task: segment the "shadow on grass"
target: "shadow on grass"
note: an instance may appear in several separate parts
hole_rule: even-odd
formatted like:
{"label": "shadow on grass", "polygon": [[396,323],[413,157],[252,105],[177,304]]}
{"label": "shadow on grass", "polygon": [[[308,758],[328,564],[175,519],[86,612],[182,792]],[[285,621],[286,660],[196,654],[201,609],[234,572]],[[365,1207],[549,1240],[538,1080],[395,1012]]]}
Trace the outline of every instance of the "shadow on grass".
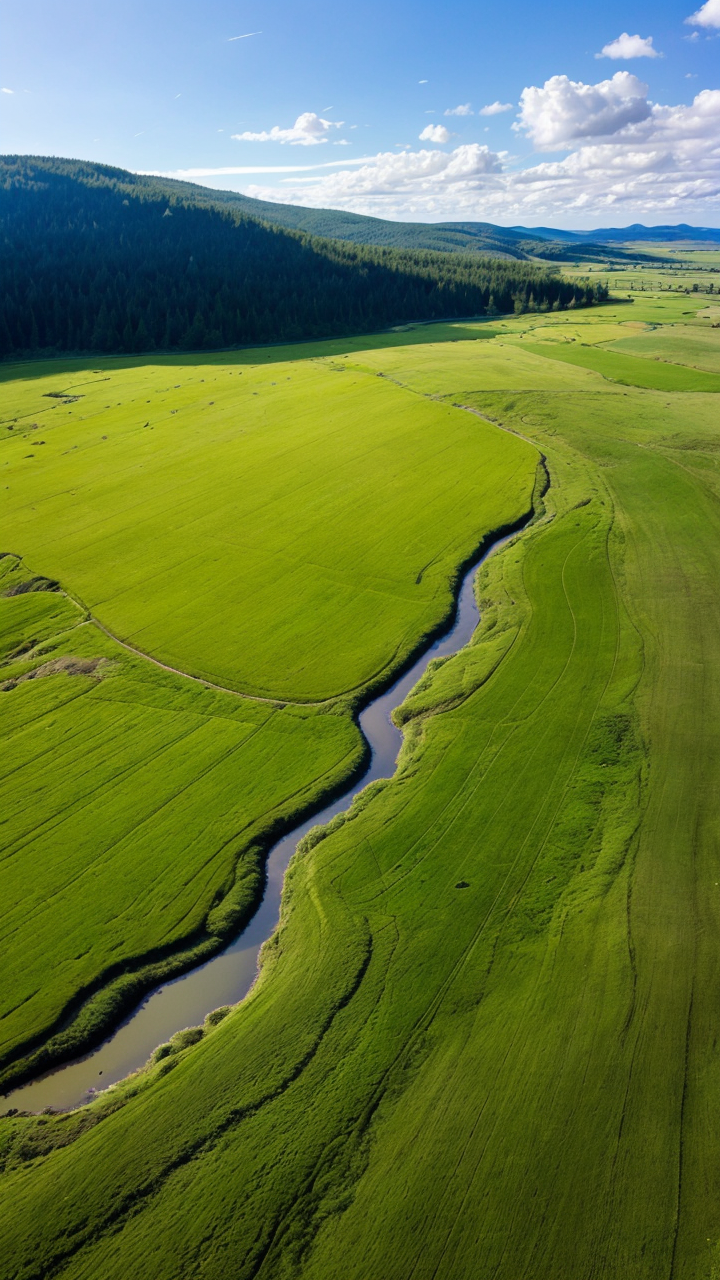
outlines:
{"label": "shadow on grass", "polygon": [[270,364],[395,347],[446,342],[471,341],[494,338],[499,332],[489,321],[479,318],[471,321],[447,322],[420,322],[373,334],[324,339],[310,339],[287,343],[207,351],[109,355],[92,355],[40,357],[14,363],[0,364],[0,382],[45,377],[90,367],[98,371],[138,368],[146,366],[184,367],[202,365],[239,366]]}

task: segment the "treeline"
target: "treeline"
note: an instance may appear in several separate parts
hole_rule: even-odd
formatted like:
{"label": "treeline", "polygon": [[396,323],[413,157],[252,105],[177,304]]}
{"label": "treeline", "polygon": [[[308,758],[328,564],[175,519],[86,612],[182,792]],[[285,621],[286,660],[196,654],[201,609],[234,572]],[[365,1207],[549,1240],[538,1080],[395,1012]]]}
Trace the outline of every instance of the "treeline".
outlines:
{"label": "treeline", "polygon": [[422,251],[405,251],[326,240],[274,226],[223,207],[167,195],[161,182],[90,163],[4,156],[0,162],[0,355],[13,357],[60,352],[135,352],[204,349],[368,331],[407,321],[585,306],[607,298],[605,285],[563,281],[557,273],[530,264]]}

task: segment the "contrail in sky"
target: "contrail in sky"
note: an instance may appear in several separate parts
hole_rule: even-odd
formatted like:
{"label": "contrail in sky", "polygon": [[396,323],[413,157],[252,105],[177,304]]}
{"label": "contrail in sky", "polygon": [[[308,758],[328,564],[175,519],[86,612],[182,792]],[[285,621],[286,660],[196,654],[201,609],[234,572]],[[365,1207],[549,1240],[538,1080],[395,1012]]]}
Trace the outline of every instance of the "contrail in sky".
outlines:
{"label": "contrail in sky", "polygon": [[262,31],[252,33],[245,33],[245,34],[229,38],[228,42],[239,40],[262,34]]}

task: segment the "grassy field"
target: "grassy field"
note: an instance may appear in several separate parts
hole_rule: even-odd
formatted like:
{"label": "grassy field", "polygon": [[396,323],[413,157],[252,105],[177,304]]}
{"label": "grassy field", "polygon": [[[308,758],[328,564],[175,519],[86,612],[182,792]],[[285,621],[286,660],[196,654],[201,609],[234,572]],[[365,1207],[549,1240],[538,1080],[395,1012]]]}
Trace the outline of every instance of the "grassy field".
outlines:
{"label": "grassy field", "polygon": [[[150,984],[214,949],[245,918],[261,887],[262,853],[272,835],[350,776],[363,760],[363,743],[352,719],[353,707],[396,669],[449,612],[455,573],[490,531],[515,521],[530,508],[537,452],[444,404],[418,403],[411,393],[369,375],[339,375],[333,357],[316,347],[293,363],[286,348],[196,367],[192,361],[109,363],[110,371],[34,366],[6,372],[2,453],[5,495],[0,546],[18,554],[0,558],[0,629],[3,638],[2,893],[0,943],[5,979],[0,1010],[0,1080],[73,1049],[112,1020]],[[71,592],[17,590],[42,574]],[[159,661],[227,687],[211,689],[160,667]],[[121,646],[99,624],[159,660],[155,664]],[[234,692],[260,686],[265,700],[234,696]]]}
{"label": "grassy field", "polygon": [[[720,350],[717,336],[713,331],[694,326],[689,333],[689,326],[677,326],[667,325],[647,333],[631,336],[625,336],[608,344],[612,350],[650,359],[712,372],[720,374]],[[717,311],[720,316],[720,304]]]}
{"label": "grassy field", "polygon": [[[486,565],[478,585],[484,612],[472,646],[432,669],[401,710],[406,740],[398,774],[292,862],[287,879],[281,928],[265,949],[262,976],[250,997],[192,1047],[177,1046],[143,1073],[68,1117],[15,1117],[2,1122],[1,1275],[16,1280],[52,1275],[68,1280],[179,1280],[190,1277],[392,1280],[716,1280],[720,1272],[720,1071],[715,1044],[720,995],[717,778],[720,765],[720,400],[686,363],[689,342],[720,350],[720,336],[681,299],[664,294],[589,315],[525,316],[497,323],[492,340],[450,342],[337,344],[331,356],[350,386],[375,386],[410,398],[418,411],[451,411],[471,423],[500,423],[498,459],[516,432],[546,455],[552,484],[533,525]],[[663,365],[639,348],[671,324]],[[648,369],[676,376],[674,384],[648,385]],[[569,346],[582,360],[557,359]]]}
{"label": "grassy field", "polygon": [[191,359],[130,365],[109,361],[103,370],[71,369],[6,379],[3,458],[6,486],[2,535],[34,571],[62,580],[115,636],[181,670],[247,693],[296,701],[320,701],[365,687],[387,675],[446,614],[451,602],[450,584],[458,565],[475,551],[483,532],[518,516],[527,498],[528,448],[508,449],[501,436],[442,405],[422,404],[393,386],[344,371],[318,349],[313,358],[288,360],[288,349],[246,353],[199,366]]}
{"label": "grassy field", "polygon": [[[359,736],[347,715],[255,702],[206,689],[130,655],[96,628],[66,596],[44,591],[0,599],[0,621],[5,637],[26,644],[46,637],[25,656],[0,666],[2,707],[2,947],[4,980],[0,1029],[0,1056],[8,1079],[15,1067],[39,1066],[58,1053],[70,1051],[180,964],[209,953],[248,914],[262,886],[260,846],[274,826],[351,772],[363,756]],[[2,586],[24,576],[9,556]],[[62,1026],[70,1012],[79,1013],[71,1028]]]}

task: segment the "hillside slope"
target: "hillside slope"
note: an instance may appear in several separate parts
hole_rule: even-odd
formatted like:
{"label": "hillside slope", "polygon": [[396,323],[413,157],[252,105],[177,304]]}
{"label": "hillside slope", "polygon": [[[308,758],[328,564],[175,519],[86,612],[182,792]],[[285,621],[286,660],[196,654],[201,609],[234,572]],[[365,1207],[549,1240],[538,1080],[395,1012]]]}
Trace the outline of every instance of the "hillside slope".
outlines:
{"label": "hillside slope", "polygon": [[83,351],[116,352],[211,348],[367,331],[402,322],[582,305],[607,297],[605,285],[563,281],[549,269],[525,262],[488,261],[478,256],[350,245],[275,226],[193,190],[168,189],[167,184],[105,166],[72,161],[7,157],[0,159],[0,273],[4,293],[0,315],[0,356]]}

